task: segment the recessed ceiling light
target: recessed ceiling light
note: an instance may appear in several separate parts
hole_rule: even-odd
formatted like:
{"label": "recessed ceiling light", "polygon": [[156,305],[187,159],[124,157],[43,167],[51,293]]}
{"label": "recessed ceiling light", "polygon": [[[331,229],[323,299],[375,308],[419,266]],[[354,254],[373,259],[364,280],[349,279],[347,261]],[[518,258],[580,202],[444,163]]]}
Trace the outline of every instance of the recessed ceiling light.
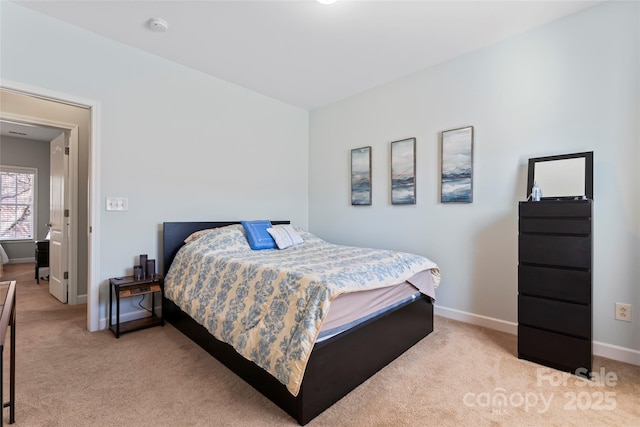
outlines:
{"label": "recessed ceiling light", "polygon": [[168,28],[168,23],[164,20],[160,18],[152,18],[148,20],[148,25],[151,30],[159,32],[165,32]]}
{"label": "recessed ceiling light", "polygon": [[318,2],[322,4],[332,4],[336,2],[338,0],[315,0]]}

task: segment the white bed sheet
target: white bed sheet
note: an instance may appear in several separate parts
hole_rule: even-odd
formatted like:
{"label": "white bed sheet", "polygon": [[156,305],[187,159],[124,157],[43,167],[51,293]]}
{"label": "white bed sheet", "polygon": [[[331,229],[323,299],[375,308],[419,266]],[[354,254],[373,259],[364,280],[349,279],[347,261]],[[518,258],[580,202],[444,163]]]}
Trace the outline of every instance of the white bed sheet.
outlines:
{"label": "white bed sheet", "polygon": [[377,315],[417,298],[420,294],[416,287],[406,281],[396,286],[364,291],[342,294],[332,301],[327,316],[316,341],[320,342],[339,334]]}
{"label": "white bed sheet", "polygon": [[416,298],[422,293],[435,300],[435,286],[432,275],[426,270],[413,276],[406,281],[395,286],[343,294],[337,297],[331,302],[327,316],[321,328],[316,343],[339,334],[375,316]]}
{"label": "white bed sheet", "polygon": [[2,277],[3,273],[3,265],[7,263],[8,263],[9,260],[7,255],[5,251],[2,246],[1,244],[0,246],[0,277]]}
{"label": "white bed sheet", "polygon": [[1,244],[0,247],[0,265],[3,264],[5,264],[9,262],[9,259],[5,251],[2,246]]}

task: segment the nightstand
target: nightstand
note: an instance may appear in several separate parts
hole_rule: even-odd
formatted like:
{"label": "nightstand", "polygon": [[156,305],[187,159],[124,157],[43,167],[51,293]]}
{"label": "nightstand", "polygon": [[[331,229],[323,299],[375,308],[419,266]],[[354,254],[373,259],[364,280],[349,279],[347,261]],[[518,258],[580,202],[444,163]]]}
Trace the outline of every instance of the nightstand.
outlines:
{"label": "nightstand", "polygon": [[[164,288],[163,276],[159,275],[155,275],[147,278],[136,279],[132,276],[109,279],[110,285],[109,314],[109,327],[114,334],[116,338],[120,338],[120,334],[159,325],[164,326],[164,320],[161,312],[159,316],[155,311],[155,297],[157,292],[162,299]],[[146,295],[151,293],[151,315],[143,318],[120,323],[120,303],[122,298],[127,298]],[[112,312],[114,294],[115,296],[116,316],[115,323],[113,323]]]}
{"label": "nightstand", "polygon": [[36,243],[35,250],[35,275],[36,283],[39,284],[39,269],[42,268],[49,267],[49,240],[41,240],[34,242]]}

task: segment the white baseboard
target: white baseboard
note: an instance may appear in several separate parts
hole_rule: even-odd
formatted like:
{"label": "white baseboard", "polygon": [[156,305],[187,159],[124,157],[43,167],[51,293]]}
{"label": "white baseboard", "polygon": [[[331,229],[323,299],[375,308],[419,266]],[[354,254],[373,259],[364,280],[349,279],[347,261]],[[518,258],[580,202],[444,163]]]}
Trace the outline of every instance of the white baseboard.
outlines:
{"label": "white baseboard", "polygon": [[87,302],[88,297],[87,294],[83,294],[85,295],[78,295],[77,300],[77,304],[86,304]]}
{"label": "white baseboard", "polygon": [[593,343],[593,353],[598,356],[635,365],[640,366],[640,351],[601,342],[595,341]]}
{"label": "white baseboard", "polygon": [[504,321],[500,319],[479,315],[458,310],[435,305],[434,314],[444,317],[464,322],[515,335],[517,335],[517,323]]}
{"label": "white baseboard", "polygon": [[[515,335],[517,335],[517,323],[509,322],[503,320],[475,314],[440,306],[434,305],[434,314],[440,316],[491,329]],[[622,362],[640,366],[640,351],[601,342],[593,341],[593,351],[594,355]]]}
{"label": "white baseboard", "polygon": [[[35,263],[35,258],[31,257],[29,258],[15,258],[9,259],[8,265],[9,264],[14,264],[31,263]],[[34,267],[35,269],[35,264]]]}

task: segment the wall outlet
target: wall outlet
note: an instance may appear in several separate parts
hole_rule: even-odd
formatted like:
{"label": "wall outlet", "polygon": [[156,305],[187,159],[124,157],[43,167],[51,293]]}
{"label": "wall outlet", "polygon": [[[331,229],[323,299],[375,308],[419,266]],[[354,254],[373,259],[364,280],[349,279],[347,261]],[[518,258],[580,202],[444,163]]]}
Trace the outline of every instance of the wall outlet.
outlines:
{"label": "wall outlet", "polygon": [[615,303],[615,319],[620,321],[631,322],[632,307],[631,304],[619,303]]}
{"label": "wall outlet", "polygon": [[128,198],[118,197],[106,197],[106,211],[128,211]]}

